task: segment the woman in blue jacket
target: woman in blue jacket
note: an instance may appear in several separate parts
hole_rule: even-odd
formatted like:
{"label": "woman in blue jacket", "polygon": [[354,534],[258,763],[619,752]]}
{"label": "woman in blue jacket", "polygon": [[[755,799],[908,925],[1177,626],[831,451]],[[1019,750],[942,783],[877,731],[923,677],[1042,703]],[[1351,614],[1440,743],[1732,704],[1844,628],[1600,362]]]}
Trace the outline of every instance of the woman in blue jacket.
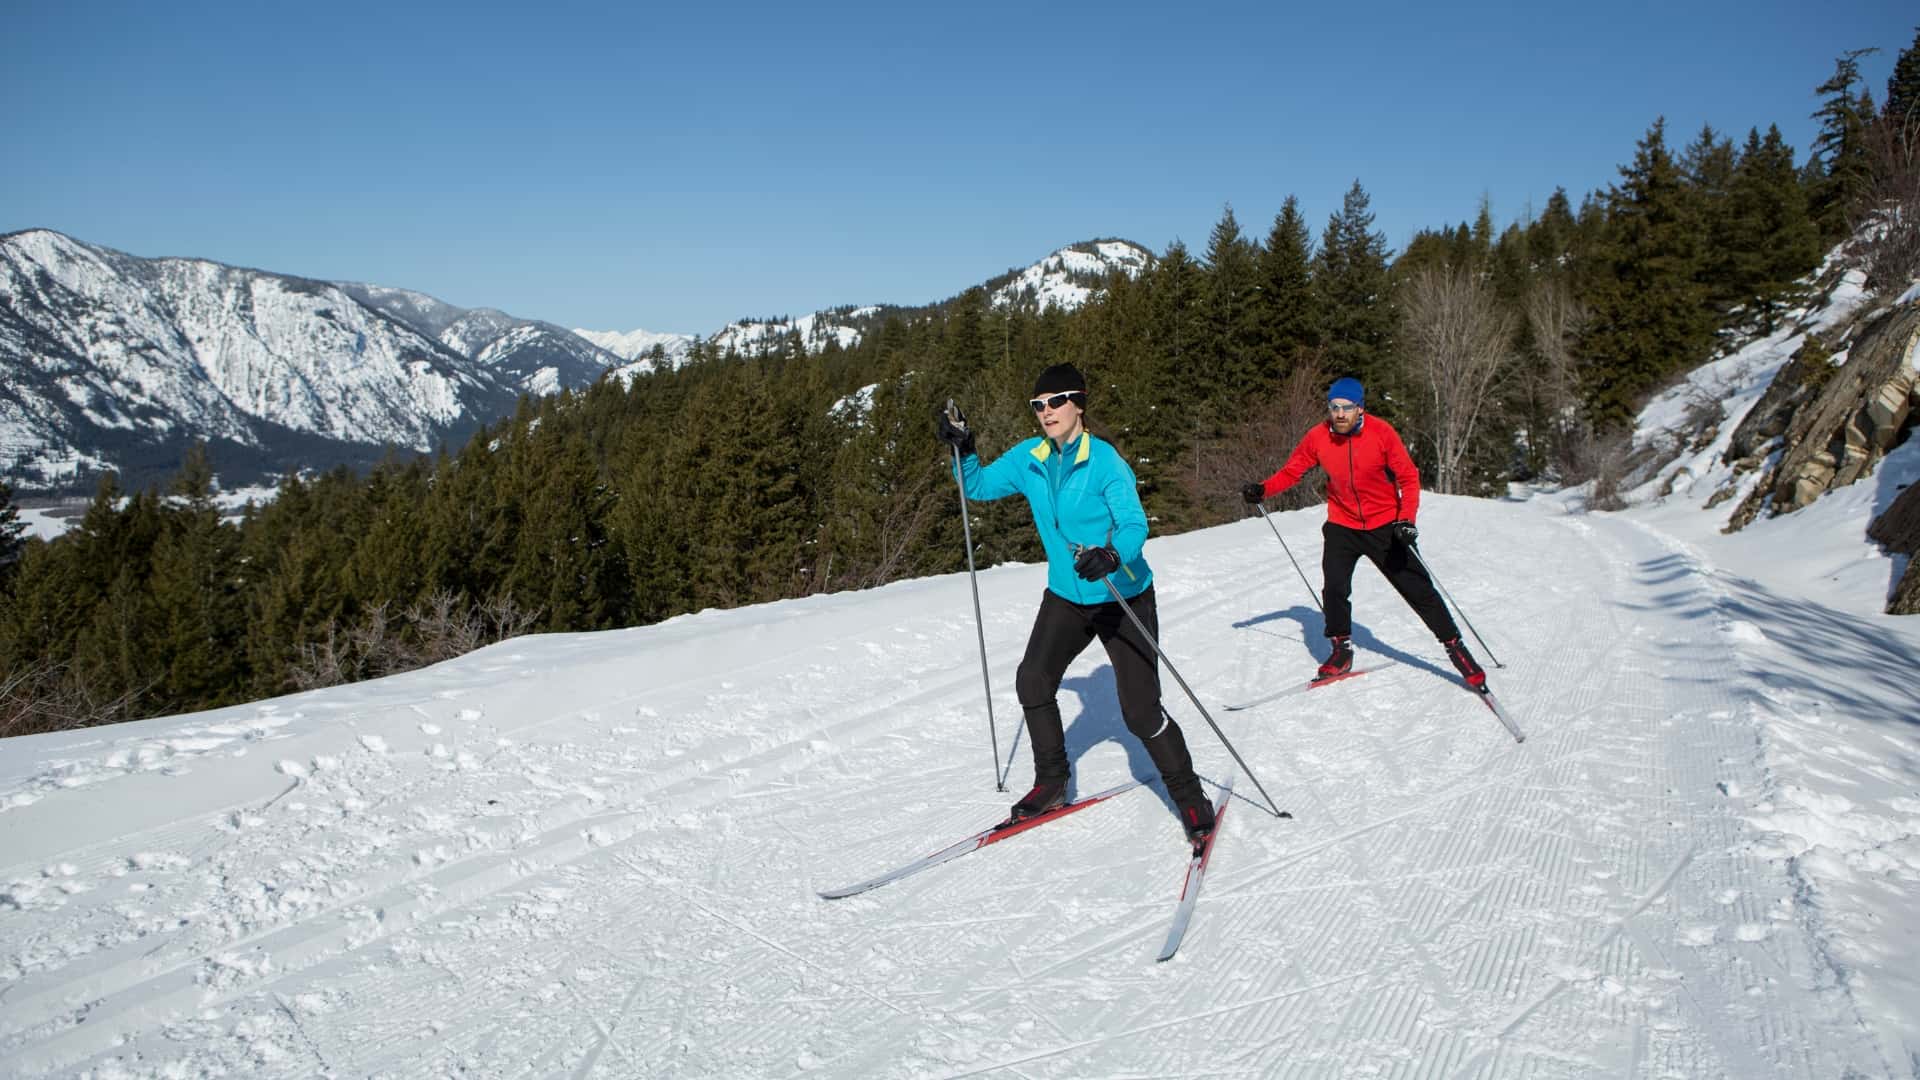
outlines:
{"label": "woman in blue jacket", "polygon": [[1190,839],[1201,839],[1214,827],[1214,813],[1198,781],[1181,729],[1161,707],[1157,655],[1113,597],[1103,579],[1109,579],[1151,635],[1159,636],[1151,572],[1141,552],[1149,530],[1132,470],[1112,445],[1093,436],[1085,427],[1086,383],[1078,369],[1066,364],[1048,367],[1035,382],[1031,404],[1044,435],[1024,441],[983,467],[963,416],[940,416],[938,437],[959,452],[961,480],[969,499],[992,500],[1016,494],[1026,497],[1048,561],[1048,583],[1016,679],[1034,762],[1034,787],[1011,810],[1015,821],[1064,804],[1070,770],[1056,695],[1067,667],[1097,636],[1110,656],[1125,724],[1142,742],[1159,771]]}

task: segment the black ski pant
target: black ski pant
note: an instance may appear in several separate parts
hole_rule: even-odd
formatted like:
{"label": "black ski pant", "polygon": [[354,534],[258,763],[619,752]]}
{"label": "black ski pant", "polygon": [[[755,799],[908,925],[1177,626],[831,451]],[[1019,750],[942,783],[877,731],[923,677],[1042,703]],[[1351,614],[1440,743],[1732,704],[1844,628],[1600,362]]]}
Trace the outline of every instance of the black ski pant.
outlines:
{"label": "black ski pant", "polygon": [[[1067,667],[1097,636],[1111,661],[1123,718],[1128,730],[1142,741],[1176,806],[1184,808],[1206,802],[1180,727],[1161,709],[1157,654],[1116,601],[1090,605],[1076,604],[1048,590],[1044,594],[1016,679],[1016,690],[1024,712],[1033,757],[1036,782],[1063,782],[1070,776],[1062,720],[1056,696]],[[1151,587],[1126,602],[1151,635],[1158,637],[1156,601]]]}
{"label": "black ski pant", "polygon": [[1390,525],[1363,531],[1329,522],[1323,524],[1323,601],[1325,609],[1325,633],[1329,638],[1351,635],[1352,608],[1350,595],[1353,571],[1362,555],[1372,562],[1441,642],[1458,637],[1460,633],[1423,567],[1410,554],[1406,547],[1393,538]]}

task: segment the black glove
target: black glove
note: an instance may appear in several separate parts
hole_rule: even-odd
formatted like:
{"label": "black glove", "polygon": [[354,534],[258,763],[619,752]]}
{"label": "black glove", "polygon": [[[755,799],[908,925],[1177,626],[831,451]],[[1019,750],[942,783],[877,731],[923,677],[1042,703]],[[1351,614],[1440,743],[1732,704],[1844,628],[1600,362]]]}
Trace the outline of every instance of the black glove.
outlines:
{"label": "black glove", "polygon": [[963,413],[949,402],[949,409],[936,410],[936,437],[942,442],[956,450],[963,457],[976,454],[974,436],[968,427]]}
{"label": "black glove", "polygon": [[1081,549],[1075,560],[1074,568],[1079,577],[1088,581],[1097,581],[1106,577],[1119,568],[1121,561],[1116,552],[1109,546],[1089,546]]}
{"label": "black glove", "polygon": [[1263,502],[1265,497],[1264,484],[1260,482],[1250,482],[1242,486],[1241,492],[1245,501],[1249,504],[1255,504]]}
{"label": "black glove", "polygon": [[1411,547],[1416,544],[1418,537],[1418,529],[1412,521],[1401,520],[1391,523],[1389,527],[1394,538],[1404,545]]}

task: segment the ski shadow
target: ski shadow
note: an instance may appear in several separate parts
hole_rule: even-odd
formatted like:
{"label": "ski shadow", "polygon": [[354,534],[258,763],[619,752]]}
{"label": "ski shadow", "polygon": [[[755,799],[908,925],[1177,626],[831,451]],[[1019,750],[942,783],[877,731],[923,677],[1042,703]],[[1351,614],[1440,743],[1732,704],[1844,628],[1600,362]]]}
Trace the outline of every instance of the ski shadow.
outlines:
{"label": "ski shadow", "polygon": [[1059,693],[1078,696],[1081,708],[1070,719],[1066,719],[1067,708],[1062,709],[1065,725],[1065,745],[1071,771],[1070,798],[1081,798],[1079,762],[1086,753],[1105,742],[1115,742],[1125,751],[1129,776],[1153,787],[1164,806],[1177,818],[1178,811],[1161,781],[1160,773],[1140,740],[1127,727],[1119,704],[1112,666],[1108,663],[1087,676],[1064,679]]}
{"label": "ski shadow", "polygon": [[[1449,680],[1457,679],[1456,673],[1449,668],[1443,668],[1433,661],[1390,645],[1372,633],[1365,625],[1355,621],[1352,627],[1351,642],[1356,651],[1382,656],[1409,667],[1427,671]],[[1282,640],[1289,640],[1286,636],[1261,627],[1264,623],[1292,621],[1300,625],[1308,641],[1325,640],[1324,614],[1317,608],[1309,609],[1297,605],[1284,610],[1269,612],[1233,623],[1234,629],[1252,629]],[[1325,656],[1314,654],[1309,646],[1308,658],[1316,663]]]}

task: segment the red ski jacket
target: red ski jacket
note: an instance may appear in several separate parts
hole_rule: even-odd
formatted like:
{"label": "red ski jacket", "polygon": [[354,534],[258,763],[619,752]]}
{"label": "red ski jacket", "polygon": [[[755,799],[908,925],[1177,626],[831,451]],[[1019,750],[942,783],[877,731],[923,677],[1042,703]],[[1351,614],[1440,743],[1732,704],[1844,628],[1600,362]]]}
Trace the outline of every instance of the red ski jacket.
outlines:
{"label": "red ski jacket", "polygon": [[1294,485],[1316,464],[1325,469],[1328,479],[1326,498],[1329,522],[1365,531],[1401,520],[1415,522],[1420,492],[1418,473],[1397,432],[1381,418],[1366,414],[1357,430],[1347,435],[1334,433],[1329,423],[1317,423],[1300,441],[1282,468],[1264,481],[1265,497],[1274,497]]}

